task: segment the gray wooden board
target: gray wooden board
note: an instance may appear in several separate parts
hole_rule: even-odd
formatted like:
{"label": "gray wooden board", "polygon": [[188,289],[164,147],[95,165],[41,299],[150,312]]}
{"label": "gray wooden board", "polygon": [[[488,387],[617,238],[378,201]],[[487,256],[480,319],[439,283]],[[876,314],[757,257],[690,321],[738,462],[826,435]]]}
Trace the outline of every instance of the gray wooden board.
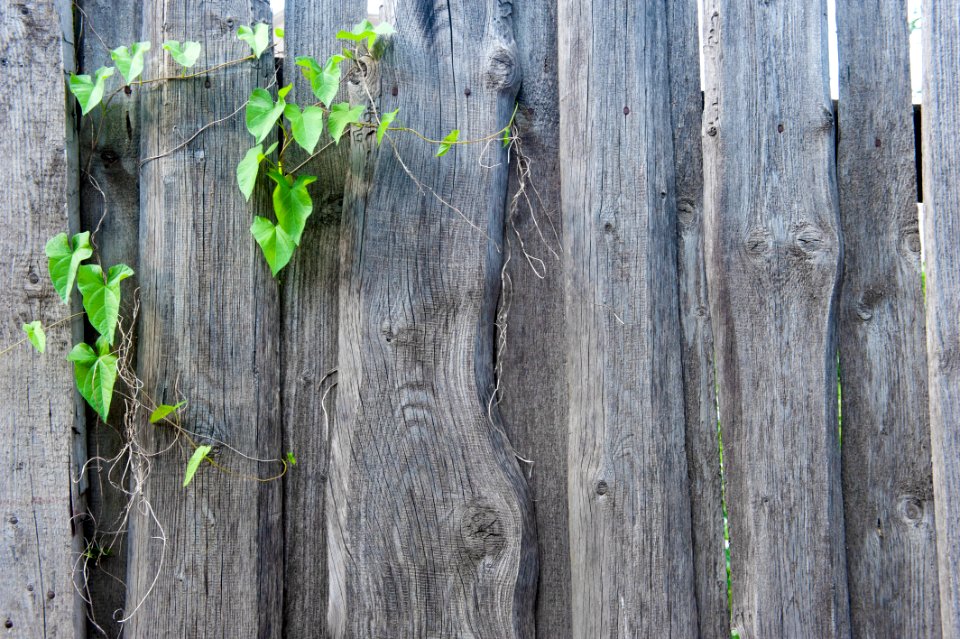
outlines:
{"label": "gray wooden board", "polygon": [[684,434],[684,419],[676,244],[676,214],[668,46],[670,34],[665,3],[629,4],[607,0],[560,0],[559,9],[560,156],[564,237],[568,368],[570,396],[568,471],[572,589],[573,637],[688,637],[696,635],[698,626]]}
{"label": "gray wooden board", "polygon": [[917,218],[915,158],[906,1],[837,4],[840,69],[839,147],[838,168],[844,259],[839,338],[842,393],[842,471],[852,635],[859,637],[940,637],[940,622],[929,433],[924,315],[920,268],[920,239]]}
{"label": "gray wooden board", "polygon": [[[361,155],[353,164],[343,227],[337,413],[332,439],[327,507],[330,581],[329,630],[333,637],[533,637],[534,590],[537,573],[534,518],[526,485],[495,408],[490,419],[487,403],[493,387],[493,324],[499,287],[504,203],[507,187],[506,153],[497,143],[456,146],[444,158],[435,158],[436,148],[399,132],[391,137],[403,162],[423,188],[411,179],[385,140],[369,172]],[[495,0],[401,1],[388,5],[386,18],[398,28],[380,73],[381,111],[401,110],[397,121],[437,139],[456,127],[465,141],[493,133],[509,121],[519,78],[509,4]]]}
{"label": "gray wooden board", "polygon": [[[142,295],[138,367],[146,392],[158,402],[188,401],[182,412],[182,426],[196,434],[197,443],[214,442],[213,459],[231,470],[230,475],[205,462],[188,488],[182,488],[185,464],[193,449],[181,445],[152,459],[144,493],[166,534],[166,547],[157,538],[159,530],[141,506],[131,521],[127,613],[140,606],[125,629],[130,637],[279,637],[281,632],[283,539],[281,483],[253,480],[277,474],[280,463],[255,463],[231,451],[227,446],[256,458],[275,458],[281,454],[279,399],[279,308],[276,285],[250,233],[252,216],[267,209],[266,189],[261,188],[247,205],[235,182],[235,167],[254,140],[245,130],[242,111],[207,129],[181,149],[173,150],[201,127],[240,109],[254,87],[272,82],[275,64],[269,51],[257,63],[249,62],[190,80],[160,82],[141,95],[142,159],[163,155],[142,166],[139,282]],[[197,70],[247,55],[249,48],[235,37],[238,27],[267,17],[267,4],[235,0],[215,4],[166,0],[143,6],[143,37],[157,43],[170,39],[199,41],[203,47]],[[169,428],[149,425],[144,417],[140,436],[150,452],[170,443]],[[146,77],[170,76],[180,73],[169,56],[148,58]]]}
{"label": "gray wooden board", "polygon": [[[284,480],[285,567],[284,572],[284,635],[290,637],[325,637],[327,590],[327,555],[325,527],[325,492],[330,430],[335,410],[337,354],[340,220],[348,163],[346,155],[349,145],[345,143],[328,149],[304,167],[300,173],[319,177],[310,189],[314,202],[314,214],[308,223],[301,246],[281,276],[282,322],[282,398],[285,449],[295,453],[298,462]],[[310,55],[323,64],[327,56],[340,50],[343,44],[334,38],[338,30],[349,28],[365,16],[363,3],[346,0],[287,0],[284,14],[285,36],[284,79],[296,86],[292,98],[302,105],[314,103],[310,86],[295,63],[296,56]],[[289,154],[292,168],[308,158],[297,148]],[[337,101],[348,99],[344,92]],[[330,142],[325,135],[320,144]]]}
{"label": "gray wooden board", "polygon": [[[93,232],[92,239],[104,268],[120,262],[137,267],[139,224],[139,90],[133,90],[128,94],[124,91],[114,94],[106,111],[96,110],[80,122],[80,216],[82,229]],[[91,464],[86,503],[90,516],[84,523],[89,541],[107,547],[110,553],[89,564],[90,623],[88,633],[92,636],[118,637],[122,631],[114,613],[125,607],[126,536],[111,534],[123,530],[122,517],[127,498],[111,484],[122,477],[123,459],[115,466],[105,462],[114,458],[123,446],[121,402],[118,398],[110,424],[95,419],[95,413],[88,411],[88,456],[101,458],[104,462]],[[115,66],[110,55],[110,49],[140,40],[141,17],[140,3],[120,3],[110,0],[86,0],[78,5],[79,71],[91,75],[101,66]],[[135,278],[122,283],[123,316],[129,319],[137,285]],[[153,43],[147,56],[161,56],[160,43]],[[118,71],[109,82],[110,88],[123,84]]]}
{"label": "gray wooden board", "polygon": [[677,0],[668,3],[669,57],[677,213],[677,259],[682,347],[684,413],[686,422],[686,452],[690,485],[692,533],[700,638],[730,637],[729,608],[727,598],[721,480],[712,335],[704,258],[703,215],[703,174],[701,137],[702,105],[697,0]]}
{"label": "gray wooden board", "polygon": [[929,380],[930,421],[942,629],[944,637],[960,637],[960,529],[957,525],[960,517],[960,341],[957,311],[960,306],[960,143],[956,137],[960,125],[960,2],[956,0],[926,0],[923,4],[923,170],[926,276],[927,341]]}
{"label": "gray wooden board", "polygon": [[[536,513],[540,568],[537,597],[536,622],[538,637],[570,637],[570,568],[567,497],[567,388],[560,208],[559,141],[559,103],[557,79],[556,0],[536,0],[515,4],[515,28],[522,79],[518,97],[517,127],[521,141],[512,153],[504,232],[505,258],[504,285],[498,312],[497,357],[501,406],[510,438],[519,455],[526,460],[520,464],[530,486]],[[519,172],[530,171],[521,182]]]}
{"label": "gray wooden board", "polygon": [[828,89],[826,1],[792,0],[754,3],[714,0],[706,3],[704,15],[706,70],[704,129],[705,201],[707,270],[715,340],[731,544],[733,625],[742,637],[843,637],[849,634],[837,420],[836,313],[841,255],[834,149],[834,121]]}
{"label": "gray wooden board", "polygon": [[75,435],[83,436],[82,412],[78,413],[72,367],[65,359],[80,328],[80,320],[64,322],[79,305],[64,305],[51,285],[43,249],[48,239],[59,232],[77,232],[79,224],[75,198],[76,140],[72,115],[74,100],[65,98],[64,69],[73,70],[73,31],[69,3],[41,0],[34,2],[7,2],[0,4],[0,90],[7,98],[0,112],[0,125],[6,133],[0,144],[5,164],[0,192],[4,264],[0,298],[5,320],[0,325],[0,348],[6,349],[25,337],[20,325],[39,319],[47,329],[46,354],[38,354],[25,342],[0,356],[0,470],[0,526],[2,530],[0,562],[0,633],[18,637],[70,638],[83,635],[83,609],[73,587],[73,568],[81,537],[72,517],[78,496],[73,481],[84,446],[75,444]]}

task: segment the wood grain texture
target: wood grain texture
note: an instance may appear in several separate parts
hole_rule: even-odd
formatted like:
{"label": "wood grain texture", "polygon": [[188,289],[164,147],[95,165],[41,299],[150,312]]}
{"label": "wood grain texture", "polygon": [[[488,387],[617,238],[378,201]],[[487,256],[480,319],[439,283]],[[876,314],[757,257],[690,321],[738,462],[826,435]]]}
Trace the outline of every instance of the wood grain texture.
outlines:
{"label": "wood grain texture", "polygon": [[573,637],[691,637],[698,628],[684,434],[684,418],[676,245],[676,216],[666,2],[630,3],[607,0],[560,0],[559,9],[560,152],[565,260],[567,339],[570,396],[568,478],[569,490]]}
{"label": "wood grain texture", "polygon": [[[533,512],[524,480],[495,408],[488,415],[488,400],[493,388],[493,324],[499,287],[504,203],[507,187],[506,153],[499,144],[457,146],[439,160],[435,149],[410,136],[393,135],[396,151],[423,188],[411,181],[386,140],[368,173],[362,156],[354,160],[344,212],[337,415],[332,438],[327,507],[330,581],[329,630],[332,637],[532,637],[534,593],[537,571]],[[509,3],[492,0],[447,1],[403,0],[388,5],[386,16],[398,30],[380,71],[381,110],[401,108],[399,121],[437,139],[456,127],[465,141],[493,133],[509,121],[519,77]],[[440,203],[433,193],[439,194],[463,215]]]}
{"label": "wood grain texture", "polygon": [[[570,567],[567,496],[567,386],[560,208],[559,139],[559,101],[557,79],[557,0],[529,0],[515,5],[515,30],[522,77],[517,118],[521,145],[513,151],[504,232],[505,256],[504,287],[498,312],[497,361],[501,399],[500,406],[512,444],[527,463],[521,463],[535,504],[540,564],[536,611],[537,634],[541,637],[571,637]],[[520,172],[530,171],[522,183]]]}
{"label": "wood grain texture", "polygon": [[[186,146],[142,165],[139,281],[143,289],[138,363],[145,391],[159,402],[189,401],[182,413],[183,427],[197,434],[197,441],[215,443],[213,458],[233,471],[228,475],[205,463],[187,490],[181,487],[188,451],[178,448],[154,458],[145,493],[167,535],[166,549],[155,537],[159,532],[141,508],[132,520],[127,612],[144,602],[125,629],[130,637],[280,637],[283,547],[281,482],[258,483],[249,477],[275,475],[280,464],[257,464],[229,451],[221,442],[250,456],[272,459],[280,454],[278,303],[276,285],[249,231],[253,214],[268,207],[262,188],[247,206],[235,183],[235,167],[252,143],[241,113],[205,131]],[[257,63],[246,63],[196,79],[158,83],[141,96],[141,131],[143,159],[168,152],[202,126],[240,109],[254,87],[272,82],[275,64],[268,53]],[[171,39],[200,41],[203,47],[198,69],[241,57],[250,51],[235,35],[236,27],[268,17],[266,3],[234,0],[215,4],[164,0],[143,7],[143,35],[154,43]],[[143,420],[141,435],[151,451],[169,444],[170,433]],[[168,55],[149,58],[148,78],[180,73]]]}
{"label": "wood grain texture", "polygon": [[727,596],[721,478],[712,334],[704,257],[703,198],[703,165],[701,135],[703,99],[701,90],[697,0],[676,0],[666,4],[669,30],[669,59],[677,216],[677,258],[682,346],[683,386],[687,465],[690,488],[693,550],[700,638],[726,638],[730,637],[730,620]]}
{"label": "wood grain texture", "polygon": [[81,333],[81,321],[51,326],[67,319],[78,305],[63,305],[50,282],[44,250],[47,239],[60,232],[77,232],[79,223],[76,207],[76,135],[72,115],[73,101],[67,102],[62,71],[74,69],[72,16],[68,2],[39,1],[0,3],[0,91],[9,98],[0,111],[0,124],[5,132],[0,144],[6,163],[0,190],[4,264],[0,296],[5,315],[0,331],[0,342],[5,350],[23,337],[21,324],[41,319],[47,334],[46,354],[40,355],[26,342],[0,356],[0,493],[2,540],[0,547],[0,632],[22,638],[70,638],[83,635],[83,606],[75,595],[72,568],[82,538],[70,520],[78,498],[73,480],[83,452],[83,416],[78,407],[72,369],[65,359],[75,337]]}
{"label": "wood grain texture", "polygon": [[[139,91],[121,92],[112,97],[107,111],[95,111],[82,121],[80,129],[80,227],[94,233],[93,239],[104,267],[122,262],[136,268],[139,242]],[[109,546],[111,554],[89,564],[90,623],[87,630],[90,636],[119,637],[122,631],[114,613],[125,608],[126,536],[103,535],[123,529],[122,516],[127,497],[112,485],[122,474],[122,461],[115,467],[108,463],[91,464],[86,504],[90,517],[84,522],[87,541]],[[140,40],[141,18],[140,3],[120,3],[109,0],[85,0],[79,4],[79,70],[91,76],[100,66],[115,66],[110,55],[110,49]],[[123,445],[121,403],[117,400],[111,423],[103,423],[88,409],[88,456],[109,460],[115,457]],[[129,318],[135,297],[136,279],[123,281],[123,317]],[[163,56],[158,42],[146,55]],[[120,74],[116,72],[110,87],[121,85]],[[90,343],[97,338],[94,334],[87,336]]]}
{"label": "wood grain texture", "polygon": [[957,131],[960,127],[960,0],[925,0],[923,4],[923,170],[926,276],[927,344],[929,376],[930,422],[942,630],[944,637],[960,637],[960,530],[956,522],[960,521],[960,368],[960,327],[957,320],[957,310],[960,306],[960,153]]}
{"label": "wood grain texture", "polygon": [[712,321],[715,332],[733,581],[732,622],[742,637],[845,637],[849,631],[837,423],[836,312],[841,255],[834,148],[834,123],[828,90],[826,3],[801,0],[749,3],[713,0],[705,6],[706,104],[704,126],[706,245]]}
{"label": "wood grain texture", "polygon": [[906,1],[837,4],[837,19],[840,56],[840,135],[838,164],[840,208],[844,242],[844,262],[839,335],[842,394],[842,471],[852,636],[940,637],[940,624],[929,432],[923,298],[920,269],[920,240],[917,218],[915,158]]}
{"label": "wood grain texture", "polygon": [[[327,150],[300,171],[319,178],[311,188],[315,209],[305,231],[302,247],[282,274],[281,299],[283,319],[282,348],[282,401],[285,450],[293,451],[299,463],[284,480],[285,567],[284,572],[284,635],[290,637],[324,637],[327,601],[327,563],[325,497],[330,429],[336,406],[336,390],[331,390],[336,380],[337,356],[340,223],[349,145],[345,143]],[[297,103],[310,104],[311,87],[295,64],[296,55],[311,55],[323,63],[327,56],[342,49],[334,37],[338,30],[352,26],[366,15],[365,4],[351,0],[287,0],[284,14],[286,47],[283,70],[286,83],[294,82]],[[307,157],[297,150],[289,155],[294,167]]]}

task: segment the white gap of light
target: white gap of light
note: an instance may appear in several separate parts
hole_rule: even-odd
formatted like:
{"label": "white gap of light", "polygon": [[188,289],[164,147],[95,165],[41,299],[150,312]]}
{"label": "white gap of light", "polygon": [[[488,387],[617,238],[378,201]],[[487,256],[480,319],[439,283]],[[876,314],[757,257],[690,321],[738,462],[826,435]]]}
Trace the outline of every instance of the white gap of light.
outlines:
{"label": "white gap of light", "polygon": [[[368,13],[372,16],[380,15],[380,0],[367,0]],[[284,9],[285,0],[270,0],[270,4],[272,11],[276,14]]]}

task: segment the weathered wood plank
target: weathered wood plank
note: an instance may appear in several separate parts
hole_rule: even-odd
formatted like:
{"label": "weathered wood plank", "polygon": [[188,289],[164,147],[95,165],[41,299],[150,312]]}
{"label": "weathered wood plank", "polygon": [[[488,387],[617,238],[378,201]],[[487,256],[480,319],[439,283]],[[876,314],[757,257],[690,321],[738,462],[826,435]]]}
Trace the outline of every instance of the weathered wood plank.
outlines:
{"label": "weathered wood plank", "polygon": [[[117,93],[112,99],[109,110],[92,112],[80,126],[80,216],[82,229],[93,232],[92,240],[104,265],[124,263],[136,268],[139,231],[139,91]],[[123,529],[122,516],[127,497],[110,484],[123,476],[121,461],[115,469],[109,463],[91,464],[86,503],[90,517],[84,523],[88,541],[108,547],[111,553],[89,563],[90,636],[118,637],[122,628],[113,614],[125,606],[126,551],[125,536],[108,534]],[[139,40],[141,21],[140,3],[120,3],[109,0],[85,0],[79,3],[79,67],[83,73],[92,74],[101,66],[115,66],[109,54],[112,48]],[[88,449],[90,458],[113,459],[123,446],[121,404],[118,399],[111,424],[103,424],[92,411],[88,411]],[[137,284],[134,278],[123,282],[123,317],[129,317]],[[160,43],[154,43],[150,55],[161,56]]]}
{"label": "weathered wood plank", "polygon": [[707,270],[717,358],[733,580],[733,624],[742,637],[844,637],[849,633],[837,422],[836,309],[841,252],[834,151],[834,123],[828,89],[825,0],[744,3],[731,0],[711,0],[705,10],[707,74],[704,147]]}
{"label": "weathered wood plank", "polygon": [[570,581],[567,492],[567,387],[563,282],[560,239],[559,108],[557,77],[557,0],[531,0],[515,5],[515,27],[519,62],[523,75],[518,96],[517,126],[521,145],[513,151],[504,232],[506,251],[503,291],[498,312],[497,359],[502,412],[513,447],[529,463],[521,463],[536,507],[539,564],[536,618],[537,636],[563,638],[571,636]]}
{"label": "weathered wood plank", "polygon": [[942,630],[944,637],[960,637],[960,529],[956,524],[960,519],[960,379],[960,328],[956,312],[960,305],[960,141],[956,138],[960,125],[960,0],[925,0],[922,7],[924,83],[923,88],[923,170],[926,276],[927,343],[929,378],[930,422]]}
{"label": "weathered wood plank", "polygon": [[[156,400],[171,403],[182,397],[188,401],[181,423],[203,441],[219,441],[257,458],[275,458],[280,452],[278,304],[276,286],[249,231],[253,211],[268,207],[262,190],[248,207],[235,184],[235,166],[252,143],[240,113],[209,129],[182,148],[169,152],[202,126],[240,109],[254,86],[268,84],[275,72],[269,53],[257,63],[246,63],[191,80],[161,82],[141,95],[141,130],[143,159],[163,155],[142,165],[139,281],[143,289],[138,363],[145,390]],[[127,610],[143,603],[125,629],[130,637],[279,637],[281,629],[282,564],[281,483],[250,480],[278,472],[278,464],[256,464],[217,444],[212,455],[234,473],[225,474],[205,463],[188,489],[181,488],[188,451],[177,448],[154,458],[144,492],[167,536],[165,549],[151,520],[140,508],[132,521]],[[266,17],[267,4],[233,0],[216,4],[167,0],[143,6],[143,34],[153,42],[192,39],[204,45],[197,69],[240,57],[250,50],[234,36],[237,27]],[[168,430],[144,423],[140,434],[150,451],[160,449],[170,442]],[[147,64],[148,78],[179,74],[169,56],[155,56]]]}
{"label": "weathered wood plank", "polygon": [[669,59],[677,216],[677,252],[682,350],[684,413],[686,422],[686,450],[691,502],[692,536],[700,638],[726,638],[730,637],[730,620],[727,596],[721,480],[712,334],[704,257],[703,216],[703,165],[701,135],[703,103],[700,74],[700,39],[698,31],[698,0],[675,0],[667,4]]}
{"label": "weathered wood plank", "polygon": [[[349,145],[343,144],[326,150],[302,170],[319,178],[311,188],[315,209],[306,229],[302,246],[282,275],[281,300],[283,317],[282,352],[282,398],[285,449],[294,452],[299,462],[284,480],[285,567],[284,572],[284,634],[290,637],[324,637],[327,601],[327,563],[325,497],[330,430],[335,410],[337,354],[340,222]],[[287,0],[284,14],[286,47],[283,71],[286,82],[295,82],[295,94],[303,104],[312,91],[295,64],[296,55],[312,55],[322,63],[327,56],[340,50],[334,37],[339,29],[348,28],[363,18],[367,10],[364,3],[351,0]],[[307,159],[301,152],[291,153],[292,167]]]}
{"label": "weathered wood plank", "polygon": [[676,216],[666,3],[626,3],[609,0],[560,0],[559,9],[560,154],[565,258],[567,341],[570,396],[568,478],[569,483],[573,637],[689,637],[698,634],[685,444],[676,244]]}
{"label": "weathered wood plank", "polygon": [[40,356],[26,342],[0,355],[0,475],[0,510],[4,537],[0,553],[0,624],[9,636],[46,638],[83,636],[84,609],[74,590],[73,565],[81,539],[70,518],[78,497],[73,482],[83,445],[83,417],[78,408],[72,369],[64,360],[80,330],[80,320],[51,327],[70,318],[72,305],[63,305],[50,283],[43,246],[56,233],[78,231],[79,223],[76,206],[76,137],[72,115],[74,102],[66,98],[63,72],[74,68],[72,16],[69,3],[51,0],[0,3],[0,92],[7,97],[0,115],[2,157],[7,160],[0,187],[0,217],[4,231],[2,246],[5,266],[0,284],[0,306],[6,311],[0,334],[4,350],[22,338],[21,324],[39,319],[47,329],[46,353]]}
{"label": "weathered wood plank", "polygon": [[940,637],[940,628],[927,395],[927,371],[916,198],[916,182],[906,1],[837,4],[837,16],[840,62],[840,117],[838,171],[844,258],[839,337],[842,393],[842,472],[852,635],[859,637]]}
{"label": "weathered wood plank", "polygon": [[[343,229],[337,416],[332,437],[328,501],[330,591],[329,630],[332,637],[532,637],[536,566],[534,520],[526,486],[496,410],[488,414],[487,403],[493,388],[493,325],[499,286],[504,202],[507,185],[506,153],[498,144],[457,146],[439,160],[435,149],[410,136],[396,135],[396,151],[423,188],[412,181],[386,141],[380,149],[370,179],[360,156],[352,170]],[[398,0],[386,15],[399,31],[381,69],[382,111],[401,107],[399,121],[437,139],[456,127],[467,141],[503,128],[512,113],[519,72],[511,29],[510,3],[493,0],[448,1]],[[433,193],[439,194],[461,214],[441,203]]]}

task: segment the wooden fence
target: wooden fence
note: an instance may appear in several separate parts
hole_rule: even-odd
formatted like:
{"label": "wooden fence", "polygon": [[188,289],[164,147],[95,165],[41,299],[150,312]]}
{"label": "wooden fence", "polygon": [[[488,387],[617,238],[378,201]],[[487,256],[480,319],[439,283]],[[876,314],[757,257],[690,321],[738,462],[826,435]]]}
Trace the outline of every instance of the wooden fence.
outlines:
{"label": "wooden fence", "polygon": [[[960,0],[923,0],[924,75],[922,145],[917,145],[911,101],[906,0],[837,3],[841,97],[833,107],[828,84],[826,0],[523,0],[388,0],[381,16],[398,28],[385,57],[368,77],[350,81],[344,99],[370,94],[382,113],[401,107],[405,124],[436,138],[455,127],[472,140],[504,126],[517,104],[519,146],[464,145],[437,159],[433,149],[403,137],[389,153],[362,130],[310,162],[315,212],[292,264],[274,280],[247,229],[270,198],[262,186],[247,203],[235,186],[235,167],[250,146],[241,111],[253,87],[291,82],[308,91],[293,56],[325,57],[339,50],[333,34],[367,16],[362,0],[286,0],[284,55],[120,93],[103,115],[80,117],[62,75],[110,64],[110,48],[144,39],[155,43],[144,77],[171,75],[158,44],[166,40],[200,40],[204,69],[244,54],[236,30],[271,16],[264,1],[0,0],[0,156],[5,160],[0,192],[2,345],[17,343],[21,324],[37,318],[50,327],[45,356],[22,345],[0,356],[0,620],[4,637],[547,637],[960,637]],[[184,428],[218,445],[189,488],[181,485],[189,448],[169,447],[172,435],[117,399],[108,424],[83,409],[65,355],[85,329],[50,286],[43,249],[49,236],[90,229],[102,262],[134,264],[125,313],[137,311],[135,371],[151,396],[171,403],[185,397]],[[148,465],[102,464],[128,447],[133,433]],[[264,462],[289,451],[299,460],[280,480]],[[916,207],[921,154],[925,237],[921,240]],[[141,497],[124,518],[133,490]]]}

